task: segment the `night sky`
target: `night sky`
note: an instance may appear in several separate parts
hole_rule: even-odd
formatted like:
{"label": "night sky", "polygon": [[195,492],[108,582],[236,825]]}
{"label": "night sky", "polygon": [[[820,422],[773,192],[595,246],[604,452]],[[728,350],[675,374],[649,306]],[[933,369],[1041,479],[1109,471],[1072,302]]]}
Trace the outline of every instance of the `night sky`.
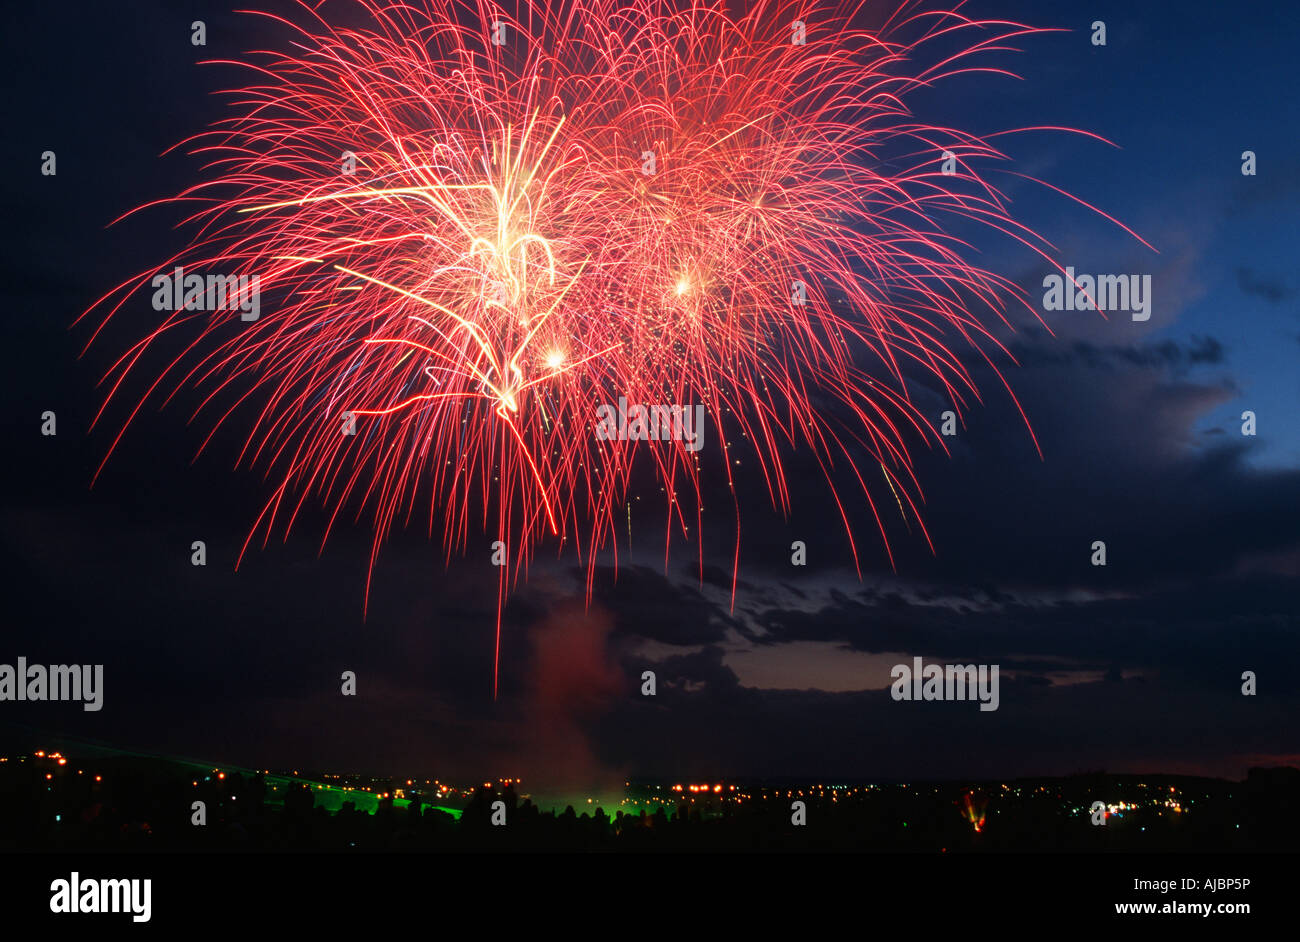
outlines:
{"label": "night sky", "polygon": [[[107,223],[138,204],[172,195],[198,179],[200,159],[163,151],[219,118],[230,71],[195,60],[236,56],[273,40],[223,3],[29,4],[6,13],[8,173],[4,174],[4,441],[0,517],[5,613],[0,662],[105,664],[105,709],[89,714],[74,704],[0,704],[0,748],[48,745],[55,737],[261,768],[315,768],[595,786],[636,778],[788,777],[881,780],[1057,774],[1096,769],[1242,776],[1251,765],[1300,764],[1300,635],[1300,370],[1298,105],[1289,3],[979,0],[966,13],[1071,30],[1027,38],[997,62],[1024,77],[968,76],[910,99],[924,121],[983,133],[1038,124],[1086,128],[1119,146],[1057,132],[999,138],[1019,171],[1050,181],[1132,226],[1159,254],[1076,203],[1032,182],[1000,176],[1017,218],[1055,243],[1059,262],[1087,273],[1150,273],[1155,297],[1149,322],[1082,311],[1044,314],[1054,337],[1028,317],[999,334],[1020,364],[1002,364],[1042,446],[1043,460],[997,377],[971,359],[983,393],[946,455],[913,441],[934,555],[914,527],[885,515],[896,573],[862,499],[849,503],[863,577],[810,454],[787,456],[794,491],[788,519],[772,509],[758,472],[740,476],[741,552],[735,607],[729,605],[734,524],[725,487],[707,492],[703,547],[676,537],[665,567],[662,495],[651,478],[632,491],[632,541],[601,561],[588,607],[580,561],[547,544],[504,613],[500,698],[491,698],[497,576],[486,530],[451,564],[418,526],[388,542],[374,571],[369,617],[361,618],[371,532],[345,519],[321,552],[325,513],[307,513],[290,536],[233,564],[269,489],[258,472],[237,468],[238,428],[223,428],[195,462],[209,423],[187,425],[196,397],[139,415],[93,490],[89,483],[118,426],[87,429],[104,396],[97,380],[157,315],[142,298],[83,356],[90,329],[72,322],[104,292],[180,248],[174,207]],[[1001,665],[1001,707],[892,701],[889,668],[912,660]],[[1013,242],[978,233],[979,262],[1040,297],[1047,264]],[[935,421],[946,406],[938,391],[916,386],[917,405]],[[208,48],[189,45],[191,20],[207,21]],[[357,672],[358,697],[339,696],[341,671]],[[190,566],[190,542],[207,541],[208,566]],[[658,697],[640,696],[640,673],[657,671]],[[807,542],[808,566],[790,566],[791,541]],[[1241,696],[1242,671],[1258,672],[1259,695]],[[1092,541],[1106,541],[1108,566],[1090,566]],[[43,150],[57,152],[58,176],[39,174]],[[1106,21],[1108,45],[1090,45],[1091,21]],[[57,437],[39,434],[44,410],[57,412]],[[1242,411],[1257,413],[1258,436],[1241,435]],[[1241,175],[1242,151],[1257,153],[1258,175]]]}

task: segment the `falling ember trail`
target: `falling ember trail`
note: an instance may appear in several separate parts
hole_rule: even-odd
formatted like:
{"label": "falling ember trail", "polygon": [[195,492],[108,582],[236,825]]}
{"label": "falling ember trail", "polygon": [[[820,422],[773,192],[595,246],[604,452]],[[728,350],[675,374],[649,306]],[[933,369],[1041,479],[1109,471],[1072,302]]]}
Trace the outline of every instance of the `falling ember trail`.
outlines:
{"label": "falling ember trail", "polygon": [[910,524],[907,524],[907,516],[897,492],[894,488],[892,478],[882,462],[881,467],[882,473],[887,483],[899,509],[900,515],[910,532]]}

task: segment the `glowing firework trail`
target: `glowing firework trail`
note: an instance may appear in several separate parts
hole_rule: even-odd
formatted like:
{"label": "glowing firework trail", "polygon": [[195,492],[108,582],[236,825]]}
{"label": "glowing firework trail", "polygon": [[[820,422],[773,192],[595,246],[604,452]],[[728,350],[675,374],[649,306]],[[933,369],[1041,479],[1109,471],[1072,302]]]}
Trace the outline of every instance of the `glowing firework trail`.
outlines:
{"label": "glowing firework trail", "polygon": [[986,818],[987,799],[972,792],[964,793],[960,802],[960,807],[963,815],[971,824],[977,833],[982,831]]}
{"label": "glowing firework trail", "polygon": [[[167,266],[260,277],[266,313],[250,322],[181,302],[108,372],[105,409],[134,370],[154,376],[122,430],[147,399],[191,385],[205,390],[198,409],[246,430],[240,463],[260,465],[277,481],[248,538],[291,527],[308,499],[332,509],[323,539],[348,506],[373,519],[371,567],[391,527],[424,518],[449,557],[466,549],[473,524],[507,544],[501,598],[548,536],[588,562],[588,593],[600,549],[617,551],[618,503],[626,503],[635,458],[652,465],[669,497],[665,555],[673,534],[701,528],[701,462],[681,441],[646,447],[594,435],[595,405],[611,401],[705,404],[734,496],[732,443],[743,442],[778,510],[790,510],[783,454],[805,448],[823,468],[850,538],[851,505],[835,484],[846,473],[855,480],[894,558],[860,463],[879,463],[904,520],[920,518],[907,438],[941,442],[912,404],[905,370],[919,371],[960,409],[977,390],[957,351],[973,347],[987,364],[1007,353],[986,327],[1025,298],[1004,278],[969,264],[949,222],[974,220],[1046,254],[1047,244],[1008,216],[1001,192],[974,168],[1007,159],[985,139],[919,122],[903,104],[914,89],[982,67],[975,59],[1036,30],[903,3],[881,26],[862,28],[857,7],[810,11],[801,3],[773,0],[736,14],[716,0],[583,0],[505,10],[450,0],[401,5],[358,0],[302,5],[295,22],[264,14],[274,29],[292,29],[291,53],[250,53],[251,84],[232,92],[232,115],[186,143],[208,159],[208,178],[170,201],[194,204],[195,244],[98,301],[108,319]],[[181,355],[146,368],[160,337],[184,334]],[[944,150],[954,157],[955,173],[942,172]],[[349,415],[357,434],[340,434]]]}

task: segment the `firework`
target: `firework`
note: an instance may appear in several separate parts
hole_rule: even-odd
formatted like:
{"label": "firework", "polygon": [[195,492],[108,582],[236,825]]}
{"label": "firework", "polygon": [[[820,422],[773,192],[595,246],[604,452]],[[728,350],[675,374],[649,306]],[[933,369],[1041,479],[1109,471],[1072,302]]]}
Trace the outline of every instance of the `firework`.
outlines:
{"label": "firework", "polygon": [[[260,13],[295,35],[284,51],[249,54],[249,83],[231,93],[231,116],[183,144],[208,159],[203,181],[169,201],[192,206],[190,246],[97,302],[108,318],[172,267],[257,280],[261,313],[237,318],[176,286],[160,324],[108,371],[106,408],[140,371],[151,378],[121,429],[146,401],[193,386],[213,427],[234,422],[246,440],[239,461],[265,468],[274,486],[245,543],[289,527],[308,500],[373,522],[371,566],[392,527],[419,524],[441,539],[448,559],[484,530],[503,543],[502,599],[545,539],[586,561],[590,588],[598,552],[617,547],[634,466],[652,466],[668,498],[668,543],[701,527],[702,457],[688,442],[596,434],[601,403],[702,404],[729,490],[741,447],[780,511],[790,509],[783,455],[804,448],[823,468],[847,530],[860,493],[890,550],[881,511],[896,512],[927,540],[907,441],[942,443],[912,403],[907,374],[920,372],[960,410],[977,392],[959,351],[974,348],[990,366],[1006,355],[989,330],[1024,295],[1001,276],[969,264],[951,222],[980,222],[1045,254],[1048,245],[1008,215],[1002,193],[974,168],[1006,159],[987,139],[922,123],[905,106],[911,91],[975,68],[983,55],[1035,29],[906,4],[870,28],[857,7],[821,10],[778,0],[735,13],[716,0],[586,0],[503,9],[439,0],[398,5],[361,0],[305,5],[289,20]],[[182,335],[183,353],[158,364],[150,355],[162,336]],[[855,489],[841,495],[834,482],[847,474]]]}
{"label": "firework", "polygon": [[959,802],[959,807],[963,816],[969,821],[976,833],[981,832],[986,820],[986,810],[988,802],[987,798],[972,791],[966,791]]}

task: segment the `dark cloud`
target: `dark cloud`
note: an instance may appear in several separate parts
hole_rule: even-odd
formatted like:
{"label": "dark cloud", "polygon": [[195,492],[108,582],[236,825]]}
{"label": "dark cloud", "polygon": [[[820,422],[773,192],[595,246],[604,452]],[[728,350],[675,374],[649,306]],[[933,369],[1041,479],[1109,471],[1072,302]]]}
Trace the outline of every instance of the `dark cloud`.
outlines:
{"label": "dark cloud", "polygon": [[1203,679],[1219,677],[1221,665],[1211,652],[1254,652],[1254,657],[1284,675],[1300,668],[1300,658],[1292,649],[1291,639],[1300,626],[1300,615],[1290,605],[1295,579],[1257,566],[1246,566],[1192,590],[1180,581],[1151,587],[1140,595],[1125,593],[1092,596],[1077,592],[1068,598],[1037,593],[981,608],[928,603],[893,592],[888,594],[831,592],[823,605],[811,610],[772,610],[755,614],[765,633],[762,644],[779,645],[795,641],[832,641],[863,652],[908,652],[953,662],[1000,663],[1043,675],[1064,668],[1075,670],[1133,669],[1174,671]]}
{"label": "dark cloud", "polygon": [[1248,267],[1238,267],[1236,274],[1238,285],[1245,294],[1260,298],[1272,304],[1279,304],[1295,296],[1296,292],[1295,288],[1276,276],[1262,274]]}
{"label": "dark cloud", "polygon": [[1090,369],[1122,370],[1132,368],[1181,370],[1189,366],[1221,364],[1225,362],[1226,348],[1214,337],[1194,337],[1187,343],[1170,340],[1142,344],[1102,346],[1085,341],[1055,344],[1039,339],[1018,341],[1009,348],[1021,367],[1053,365],[1075,365]]}
{"label": "dark cloud", "polygon": [[1295,704],[1294,699],[1264,701],[1241,696],[1238,666],[1225,664],[1217,688],[1192,697],[1176,677],[1099,681],[1054,687],[1034,677],[1002,679],[999,710],[981,713],[973,702],[894,702],[885,689],[838,694],[809,690],[758,690],[726,684],[722,652],[710,651],[690,664],[700,684],[661,693],[653,706],[628,701],[618,708],[599,747],[608,758],[635,756],[631,772],[684,779],[725,776],[783,778],[795,767],[808,776],[890,780],[1066,774],[1101,765],[1113,771],[1142,771],[1155,766],[1189,772],[1240,775],[1253,754],[1277,755],[1298,745],[1294,736],[1278,736]]}
{"label": "dark cloud", "polygon": [[[744,630],[724,608],[710,601],[695,587],[672,583],[666,576],[645,566],[633,566],[597,568],[592,599],[620,614],[614,629],[616,634],[633,636],[676,645],[718,642],[723,639],[728,629]],[[729,576],[722,581],[720,568],[713,567],[715,582],[723,581],[729,591]],[[574,571],[575,580],[585,577],[585,572]]]}

